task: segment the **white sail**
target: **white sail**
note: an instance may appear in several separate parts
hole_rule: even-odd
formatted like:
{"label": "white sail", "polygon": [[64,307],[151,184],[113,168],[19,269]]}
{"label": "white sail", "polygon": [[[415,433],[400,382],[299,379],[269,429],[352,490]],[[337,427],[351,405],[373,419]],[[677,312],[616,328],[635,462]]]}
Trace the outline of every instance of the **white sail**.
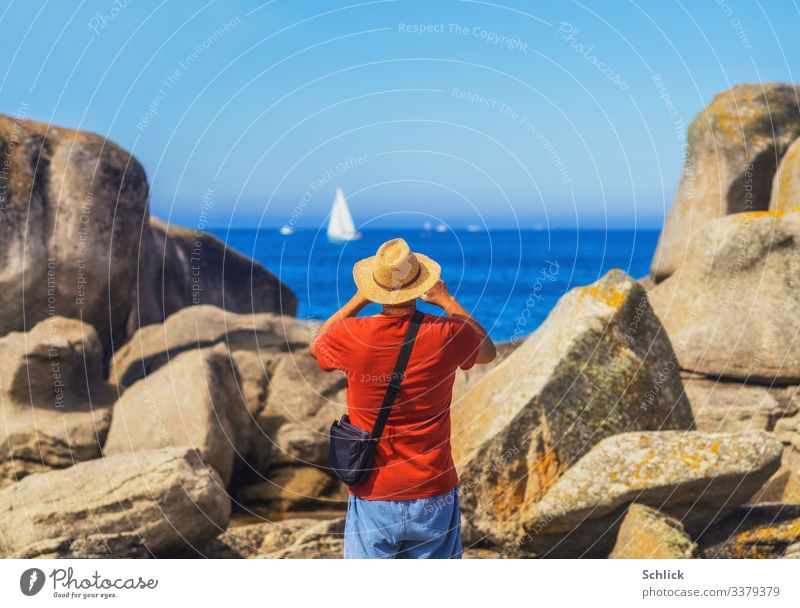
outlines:
{"label": "white sail", "polygon": [[359,239],[361,235],[356,230],[343,192],[341,188],[337,188],[335,197],[333,203],[331,214],[327,230],[328,239],[332,241],[346,241]]}

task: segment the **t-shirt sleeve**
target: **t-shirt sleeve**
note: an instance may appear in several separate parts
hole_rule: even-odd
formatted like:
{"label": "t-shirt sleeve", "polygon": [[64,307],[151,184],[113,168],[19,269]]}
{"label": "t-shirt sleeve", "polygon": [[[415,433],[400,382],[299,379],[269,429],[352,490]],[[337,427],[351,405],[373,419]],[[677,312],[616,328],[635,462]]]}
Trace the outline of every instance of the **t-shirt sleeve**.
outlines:
{"label": "t-shirt sleeve", "polygon": [[467,370],[474,366],[477,358],[481,340],[479,335],[472,326],[466,322],[459,319],[448,319],[451,324],[453,333],[450,343],[450,347],[456,359],[456,363],[459,368]]}
{"label": "t-shirt sleeve", "polygon": [[347,350],[345,342],[342,338],[346,333],[343,321],[338,321],[321,337],[316,341],[316,352],[318,365],[324,371],[332,371],[345,369]]}

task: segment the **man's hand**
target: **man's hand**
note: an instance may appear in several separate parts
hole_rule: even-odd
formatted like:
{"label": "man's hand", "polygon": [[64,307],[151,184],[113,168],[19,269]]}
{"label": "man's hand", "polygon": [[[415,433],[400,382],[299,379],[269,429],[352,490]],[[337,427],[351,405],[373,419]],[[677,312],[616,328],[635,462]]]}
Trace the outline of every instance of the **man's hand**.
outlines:
{"label": "man's hand", "polygon": [[449,293],[446,285],[443,280],[439,279],[427,292],[423,293],[420,299],[425,302],[444,308],[448,303],[452,301],[452,297]]}

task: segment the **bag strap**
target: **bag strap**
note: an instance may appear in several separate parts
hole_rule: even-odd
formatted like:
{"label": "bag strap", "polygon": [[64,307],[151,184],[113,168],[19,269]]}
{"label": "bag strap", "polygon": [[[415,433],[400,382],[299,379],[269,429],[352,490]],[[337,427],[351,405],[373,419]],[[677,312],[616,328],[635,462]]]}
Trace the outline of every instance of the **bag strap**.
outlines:
{"label": "bag strap", "polygon": [[410,324],[405,334],[402,346],[396,362],[394,370],[385,394],[371,434],[372,439],[377,443],[381,436],[388,419],[390,412],[401,385],[405,372],[424,314],[416,309],[411,318]]}

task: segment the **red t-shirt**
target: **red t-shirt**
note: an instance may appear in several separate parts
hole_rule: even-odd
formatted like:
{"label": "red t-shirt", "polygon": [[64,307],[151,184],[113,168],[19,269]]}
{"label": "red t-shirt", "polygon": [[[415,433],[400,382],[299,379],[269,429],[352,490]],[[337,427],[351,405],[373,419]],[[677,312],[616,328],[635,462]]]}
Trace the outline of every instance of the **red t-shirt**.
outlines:
{"label": "red t-shirt", "polygon": [[[468,369],[475,364],[480,343],[478,333],[464,321],[447,317],[438,317],[426,314],[419,330],[401,386],[376,451],[373,470],[362,483],[350,489],[351,493],[362,498],[374,500],[403,500],[436,496],[452,490],[457,482],[457,474],[452,460],[450,442],[450,407],[456,368]],[[343,370],[347,376],[348,415],[352,424],[367,431],[372,429],[395,365],[412,314],[400,316],[373,316],[345,319],[335,324],[316,343],[317,362],[324,371]]]}

